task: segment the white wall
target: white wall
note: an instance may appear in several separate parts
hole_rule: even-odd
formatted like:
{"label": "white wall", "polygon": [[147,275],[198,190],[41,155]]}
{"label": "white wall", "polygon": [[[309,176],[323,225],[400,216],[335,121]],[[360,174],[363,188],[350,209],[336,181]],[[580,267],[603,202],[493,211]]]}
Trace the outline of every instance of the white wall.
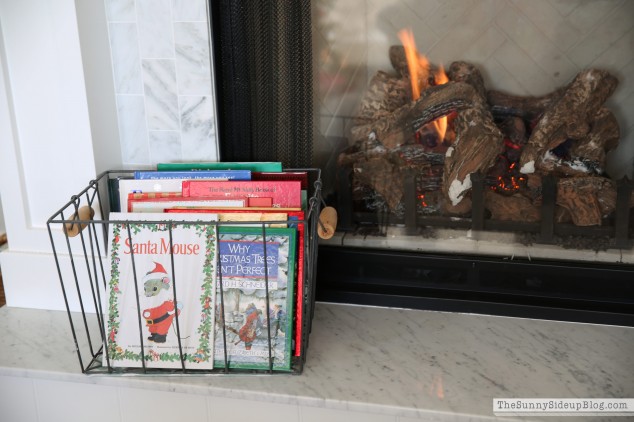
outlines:
{"label": "white wall", "polygon": [[123,162],[117,120],[116,104],[112,71],[112,63],[110,59],[108,33],[106,21],[106,11],[102,0],[75,0],[76,7],[79,37],[88,106],[95,163],[97,172],[121,168]]}
{"label": "white wall", "polygon": [[[11,306],[42,307],[47,304],[63,305],[52,254],[46,220],[95,175],[95,165],[85,81],[81,55],[75,3],[71,0],[52,0],[45,2],[34,0],[15,1],[1,0],[0,5],[0,150],[0,191],[10,248],[0,253],[7,303]],[[52,235],[59,240],[63,235],[58,228]]]}

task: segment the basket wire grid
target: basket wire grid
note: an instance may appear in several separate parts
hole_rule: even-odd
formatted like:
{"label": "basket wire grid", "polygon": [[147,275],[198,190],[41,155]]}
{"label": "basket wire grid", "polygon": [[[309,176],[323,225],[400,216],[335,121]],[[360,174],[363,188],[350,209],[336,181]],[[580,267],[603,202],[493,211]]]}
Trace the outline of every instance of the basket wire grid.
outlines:
{"label": "basket wire grid", "polygon": [[[109,216],[115,193],[110,184],[118,178],[131,178],[134,171],[106,171],[90,182],[87,187],[73,197],[46,222],[74,343],[82,372],[86,374],[122,374],[186,375],[239,374],[301,374],[305,362],[314,312],[317,251],[317,226],[323,201],[321,197],[321,173],[319,169],[285,169],[290,172],[308,172],[308,209],[303,220],[295,220],[291,223],[304,228],[304,242],[298,246],[303,252],[302,330],[301,341],[294,346],[300,350],[299,356],[291,356],[290,371],[273,370],[274,359],[271,343],[271,328],[269,311],[265,313],[268,354],[268,369],[231,368],[227,351],[227,331],[224,316],[224,294],[221,270],[217,271],[218,296],[214,306],[220,306],[220,313],[223,317],[222,332],[224,348],[223,353],[224,365],[210,369],[196,369],[186,368],[181,338],[178,312],[175,313],[175,328],[178,339],[178,353],[180,357],[181,368],[148,368],[143,357],[140,367],[112,367],[107,346],[107,336],[103,301],[107,291],[108,276],[104,268],[104,261],[108,261],[107,249],[110,224],[124,224],[131,242],[133,238],[130,225],[139,224],[163,224],[168,222],[169,250],[172,271],[173,299],[177,304],[177,282],[174,271],[173,229],[179,225],[198,224],[214,226],[216,239],[219,239],[219,227],[225,225],[230,226],[236,222],[202,221],[184,221],[110,220],[104,217]],[[265,291],[266,308],[269,309],[269,284],[265,242],[268,224],[289,224],[289,221],[240,221],[239,225],[261,227],[264,259]],[[138,324],[142,327],[141,310],[138,293],[139,287],[134,254],[131,250],[131,259],[136,300]],[[81,208],[87,206],[94,210],[97,218],[79,219]],[[59,233],[72,228],[80,229],[74,238]],[[142,333],[140,337],[141,356],[147,356]],[[216,248],[216,266],[220,269],[221,252]],[[215,353],[212,349],[212,360]]]}

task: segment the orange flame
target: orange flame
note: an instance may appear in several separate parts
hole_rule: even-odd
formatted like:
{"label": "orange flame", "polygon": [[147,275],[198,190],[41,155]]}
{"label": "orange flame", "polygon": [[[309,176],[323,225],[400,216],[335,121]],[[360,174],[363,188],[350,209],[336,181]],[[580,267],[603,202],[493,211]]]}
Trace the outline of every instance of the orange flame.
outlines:
{"label": "orange flame", "polygon": [[425,56],[420,55],[417,50],[413,34],[410,29],[404,29],[398,32],[398,36],[403,44],[404,48],[410,76],[410,80],[412,88],[412,99],[417,100],[420,96],[420,91],[427,88],[427,82],[429,75],[429,63]]}
{"label": "orange flame", "polygon": [[[435,120],[433,123],[438,134],[440,142],[444,140],[447,129],[447,116],[443,116]],[[450,80],[446,74],[442,65],[441,65],[438,70],[435,74],[435,84],[438,85],[446,84]]]}
{"label": "orange flame", "polygon": [[[427,89],[429,85],[430,64],[427,58],[419,53],[416,47],[413,32],[409,29],[404,29],[398,32],[399,38],[403,44],[409,71],[412,90],[412,100],[417,100],[420,96],[421,91]],[[432,124],[438,135],[440,141],[443,142],[447,128],[447,117],[444,116],[435,120]],[[434,82],[436,86],[450,82],[442,66],[434,73]]]}

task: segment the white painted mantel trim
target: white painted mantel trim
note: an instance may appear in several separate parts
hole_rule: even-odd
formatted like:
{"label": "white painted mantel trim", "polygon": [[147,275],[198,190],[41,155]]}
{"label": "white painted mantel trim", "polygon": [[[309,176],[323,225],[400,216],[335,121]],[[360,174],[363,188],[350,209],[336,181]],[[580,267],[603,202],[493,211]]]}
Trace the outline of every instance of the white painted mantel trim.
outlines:
{"label": "white painted mantel trim", "polygon": [[[78,13],[73,0],[53,0],[45,2],[28,0],[18,2],[0,0],[0,7],[0,164],[0,192],[9,244],[7,249],[0,253],[0,259],[8,305],[12,306],[48,309],[63,309],[63,303],[46,224],[47,219],[95,176],[96,172],[88,102],[78,25]],[[57,229],[55,236],[61,235]]]}

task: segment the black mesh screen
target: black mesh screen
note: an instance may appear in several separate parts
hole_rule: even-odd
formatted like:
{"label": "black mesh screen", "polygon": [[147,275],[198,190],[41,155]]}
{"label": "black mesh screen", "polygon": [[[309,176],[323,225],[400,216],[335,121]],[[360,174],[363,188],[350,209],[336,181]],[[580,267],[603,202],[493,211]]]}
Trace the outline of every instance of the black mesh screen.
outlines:
{"label": "black mesh screen", "polygon": [[312,161],[313,116],[312,110],[313,100],[311,25],[311,9],[310,0],[218,0],[210,2],[217,91],[221,157],[225,161],[281,161],[287,167],[297,167],[310,166]]}

